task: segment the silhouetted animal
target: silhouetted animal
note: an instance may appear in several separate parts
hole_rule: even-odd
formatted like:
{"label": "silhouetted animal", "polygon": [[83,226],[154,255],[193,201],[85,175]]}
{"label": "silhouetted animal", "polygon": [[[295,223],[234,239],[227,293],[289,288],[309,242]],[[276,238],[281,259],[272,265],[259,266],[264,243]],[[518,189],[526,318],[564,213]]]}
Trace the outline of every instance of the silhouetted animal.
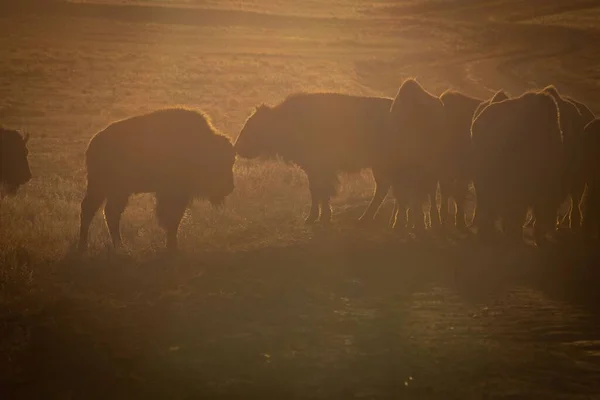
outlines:
{"label": "silhouetted animal", "polygon": [[[430,212],[430,220],[431,228],[436,229],[441,226],[436,198],[437,187],[443,164],[444,146],[444,131],[446,120],[444,105],[440,99],[428,92],[414,79],[407,79],[401,85],[391,107],[389,117],[386,151],[393,153],[395,157],[387,156],[383,158],[395,161],[388,166],[388,175],[392,177],[392,189],[396,200],[396,204],[392,217],[391,224],[394,229],[399,229],[398,216],[401,208],[411,214],[420,212],[422,206],[428,197],[431,205]],[[415,229],[420,231],[426,228],[426,215],[423,224],[415,220]],[[410,215],[406,224],[413,225]]]}
{"label": "silhouetted animal", "polygon": [[79,247],[84,250],[87,246],[89,226],[96,212],[106,199],[104,215],[114,246],[119,247],[122,243],[119,224],[121,215],[126,207],[130,195],[137,193],[155,193],[157,202],[156,211],[158,222],[166,231],[166,248],[173,250],[177,248],[177,232],[182,217],[189,202],[195,197],[208,199],[215,206],[222,205],[226,196],[234,190],[233,167],[235,156],[230,140],[217,132],[205,115],[197,111],[178,108],[169,108],[129,118],[113,123],[92,138],[85,153],[87,172],[87,192],[81,204],[81,221]]}
{"label": "silhouetted animal", "polygon": [[536,220],[534,230],[536,243],[542,244],[546,234],[555,227],[556,212],[562,200],[561,176],[563,165],[563,139],[560,123],[558,105],[552,96],[542,92],[526,92],[521,96],[488,105],[474,121],[471,130],[474,149],[474,173],[477,196],[477,219],[481,236],[487,238],[492,234],[496,217],[502,217],[505,231],[511,239],[522,238],[522,228],[527,209],[532,206]]}
{"label": "silhouetted animal", "polygon": [[595,119],[584,127],[583,140],[585,152],[582,156],[583,162],[582,174],[586,183],[586,189],[581,202],[582,220],[582,231],[587,240],[592,238],[600,233],[600,119]]}
{"label": "silhouetted animal", "polygon": [[29,134],[21,135],[18,131],[0,127],[0,197],[7,195],[14,195],[20,186],[28,182],[32,177],[28,161],[28,154],[27,143],[29,139]]}
{"label": "silhouetted animal", "polygon": [[542,91],[551,95],[557,103],[559,108],[562,129],[564,137],[564,141],[565,159],[563,180],[564,186],[564,198],[570,197],[569,210],[562,219],[561,223],[565,221],[567,226],[575,230],[579,229],[581,222],[581,215],[579,207],[585,184],[581,176],[580,169],[581,161],[578,153],[581,146],[583,131],[585,127],[591,120],[587,112],[589,109],[584,109],[585,117],[581,112],[578,106],[572,101],[566,99],[560,95],[558,91],[552,84],[542,89]]}
{"label": "silhouetted animal", "polygon": [[[467,200],[469,185],[472,180],[471,151],[471,136],[470,129],[474,113],[483,100],[468,96],[462,93],[448,90],[440,95],[440,99],[444,105],[446,117],[443,146],[444,152],[443,156],[442,175],[439,182],[440,186],[441,202],[440,215],[443,226],[455,226],[462,231],[466,230],[466,218],[465,207]],[[448,200],[451,196],[457,204],[449,221],[448,219]]]}
{"label": "silhouetted animal", "polygon": [[387,114],[392,102],[390,98],[367,97],[333,93],[297,93],[290,96],[276,106],[262,105],[256,108],[244,125],[235,143],[235,151],[242,157],[249,158],[278,156],[299,166],[307,174],[311,196],[311,208],[305,222],[310,224],[320,219],[324,224],[331,221],[330,198],[336,194],[339,172],[357,172],[365,168],[372,168],[376,184],[374,196],[369,206],[360,219],[364,221],[372,219],[389,191],[390,184],[389,179],[379,172],[378,165],[381,161],[380,146]]}
{"label": "silhouetted animal", "polygon": [[492,97],[480,103],[476,109],[473,115],[472,120],[476,119],[479,115],[488,105],[509,99],[509,97],[505,91],[503,90],[498,90]]}
{"label": "silhouetted animal", "polygon": [[[484,109],[491,104],[493,104],[509,99],[508,94],[503,90],[497,90],[492,97],[480,103],[476,109],[473,115],[472,119],[475,120]],[[478,218],[478,214],[476,211],[473,216],[472,225],[475,226],[479,226]],[[477,193],[477,189],[475,186],[475,190]]]}

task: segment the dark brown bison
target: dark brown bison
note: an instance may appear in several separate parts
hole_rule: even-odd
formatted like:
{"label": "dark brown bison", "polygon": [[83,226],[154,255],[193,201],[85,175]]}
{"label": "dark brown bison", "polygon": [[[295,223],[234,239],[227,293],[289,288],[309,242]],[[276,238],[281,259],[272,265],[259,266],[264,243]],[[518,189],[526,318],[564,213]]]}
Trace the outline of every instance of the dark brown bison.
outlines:
{"label": "dark brown bison", "polygon": [[[397,219],[401,209],[408,212],[408,227],[412,225],[412,214],[416,215],[421,214],[422,205],[429,199],[431,205],[429,218],[431,228],[436,229],[441,226],[436,198],[437,187],[441,172],[444,147],[444,132],[446,117],[444,105],[438,97],[428,92],[414,79],[407,79],[402,83],[390,109],[386,138],[385,151],[391,154],[382,158],[394,161],[388,165],[386,174],[392,177],[392,188],[396,201],[391,223],[395,230],[402,228]],[[428,218],[424,215],[423,223],[415,219],[415,229],[421,231],[426,228]]]}
{"label": "dark brown bison", "polygon": [[18,131],[0,127],[0,197],[7,195],[14,195],[20,186],[28,182],[32,176],[28,161],[28,154],[27,143],[29,139],[29,134],[21,135]]}
{"label": "dark brown bison", "polygon": [[[557,103],[559,108],[561,124],[564,136],[565,166],[563,178],[564,186],[564,198],[570,198],[569,209],[560,222],[561,225],[564,225],[575,230],[579,229],[581,222],[581,215],[579,206],[585,187],[585,182],[582,178],[580,171],[582,162],[581,158],[578,154],[582,145],[582,139],[583,131],[586,125],[593,120],[588,113],[589,109],[582,104],[579,106],[573,101],[567,99],[559,94],[558,90],[554,86],[550,85],[541,90],[553,97]],[[584,114],[579,110],[583,110]]]}
{"label": "dark brown bison", "polygon": [[502,218],[505,231],[510,239],[522,238],[522,229],[525,216],[529,207],[533,209],[535,219],[534,232],[536,243],[541,244],[547,233],[554,229],[556,218],[556,211],[562,200],[561,176],[563,165],[563,138],[560,123],[558,105],[552,96],[542,92],[526,92],[521,96],[488,105],[474,121],[471,130],[474,149],[474,177],[477,194],[477,219],[480,235],[485,238],[490,236],[494,228],[494,223],[498,216]]}
{"label": "dark brown bison", "polygon": [[208,199],[215,206],[221,205],[234,188],[233,174],[232,170],[235,158],[232,144],[228,138],[218,133],[205,115],[200,112],[177,108],[170,108],[126,119],[113,123],[92,138],[85,153],[87,172],[87,191],[81,205],[81,220],[79,249],[87,248],[89,226],[95,213],[105,200],[104,214],[114,247],[120,247],[122,243],[119,224],[121,215],[127,204],[129,196],[136,193],[155,193],[157,202],[156,209],[157,219],[167,233],[166,248],[173,250],[177,248],[177,232],[182,217],[189,202],[195,197]]}
{"label": "dark brown bison", "polygon": [[[440,95],[440,99],[444,105],[446,117],[446,126],[444,130],[442,174],[439,181],[440,186],[441,202],[440,215],[443,226],[455,226],[462,231],[466,230],[466,217],[465,208],[467,200],[469,185],[472,180],[471,151],[471,135],[470,130],[474,112],[483,101],[456,91],[448,90]],[[449,216],[448,209],[448,201],[451,196],[456,204],[453,214]]]}
{"label": "dark brown bison", "polygon": [[381,137],[386,119],[392,100],[387,98],[357,96],[333,93],[298,93],[290,96],[276,106],[261,105],[253,112],[244,125],[234,145],[237,154],[245,158],[268,157],[280,156],[285,160],[299,166],[307,174],[311,196],[311,208],[305,223],[313,223],[319,219],[324,223],[330,222],[331,216],[330,198],[336,194],[339,172],[357,172],[365,168],[371,168],[376,182],[376,189],[371,203],[361,218],[362,221],[372,219],[386,196],[390,186],[389,180],[379,172]]}
{"label": "dark brown bison", "polygon": [[600,119],[595,119],[584,127],[583,140],[585,152],[582,156],[583,162],[582,175],[586,183],[586,189],[581,202],[581,207],[583,216],[582,221],[582,231],[585,237],[590,239],[599,234],[600,234]]}
{"label": "dark brown bison", "polygon": [[476,119],[479,115],[488,105],[509,99],[509,97],[505,91],[503,90],[498,90],[492,97],[480,103],[477,107],[472,117],[472,120]]}

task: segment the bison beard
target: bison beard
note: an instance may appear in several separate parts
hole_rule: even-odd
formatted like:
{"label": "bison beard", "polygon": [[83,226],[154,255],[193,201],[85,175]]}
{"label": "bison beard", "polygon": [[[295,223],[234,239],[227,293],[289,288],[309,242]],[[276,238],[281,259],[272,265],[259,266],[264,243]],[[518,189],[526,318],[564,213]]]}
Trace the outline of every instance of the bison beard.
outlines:
{"label": "bison beard", "polygon": [[113,123],[92,138],[86,152],[87,180],[87,191],[81,205],[81,220],[79,244],[80,251],[87,248],[89,227],[96,212],[105,200],[104,214],[114,247],[120,247],[122,243],[120,232],[120,218],[127,205],[129,197],[135,193],[156,193],[156,215],[160,226],[166,230],[166,248],[173,250],[177,248],[177,231],[188,204],[194,197],[208,198],[213,205],[219,206],[234,188],[232,170],[235,159],[232,143],[227,138],[217,132],[205,115],[196,111],[174,108],[157,111]]}
{"label": "bison beard", "polygon": [[281,156],[285,161],[298,165],[307,174],[311,198],[311,208],[305,222],[311,224],[319,220],[323,223],[330,223],[332,213],[330,201],[337,191],[339,172],[357,172],[365,168],[371,168],[376,182],[375,192],[371,202],[361,218],[365,222],[374,218],[376,213],[386,196],[390,186],[389,179],[380,172],[382,138],[385,120],[392,99],[372,97],[364,97],[330,93],[298,93],[290,96],[278,105],[271,107],[264,105],[259,106],[247,120],[235,143],[235,150],[240,156],[248,158]]}
{"label": "bison beard", "polygon": [[29,139],[28,133],[23,136],[17,131],[0,127],[0,198],[6,195],[10,196],[15,195],[19,187],[29,181],[32,177],[27,157],[28,155],[27,143]]}
{"label": "bison beard", "polygon": [[536,220],[534,231],[536,243],[541,244],[548,232],[553,230],[556,213],[561,201],[561,184],[560,179],[563,162],[562,134],[557,103],[551,96],[543,93],[528,92],[519,97],[492,104],[485,108],[472,124],[472,139],[474,147],[475,184],[477,192],[477,219],[481,237],[488,238],[494,229],[494,222],[497,217],[502,217],[508,239],[522,239],[522,228],[527,209],[532,206]]}

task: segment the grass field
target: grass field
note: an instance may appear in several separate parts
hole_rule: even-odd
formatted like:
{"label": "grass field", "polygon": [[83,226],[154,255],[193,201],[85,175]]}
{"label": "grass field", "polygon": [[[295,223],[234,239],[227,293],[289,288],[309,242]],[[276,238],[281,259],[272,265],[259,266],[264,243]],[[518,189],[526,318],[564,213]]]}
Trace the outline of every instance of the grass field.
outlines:
{"label": "grass field", "polygon": [[162,252],[164,234],[154,221],[152,196],[134,197],[122,220],[127,251],[113,255],[103,220],[98,214],[92,229],[89,254],[80,260],[73,256],[84,186],[83,153],[91,136],[116,119],[179,103],[204,109],[223,133],[235,138],[254,105],[276,103],[293,91],[334,91],[357,94],[393,96],[402,80],[413,75],[434,94],[451,87],[484,99],[500,87],[515,95],[529,88],[551,83],[600,112],[599,7],[595,1],[353,0],[309,1],[115,1],[45,2],[28,6],[0,2],[0,123],[31,132],[30,162],[34,178],[14,197],[0,203],[0,398],[99,398],[248,398],[583,399],[600,398],[599,259],[597,251],[568,240],[551,249],[485,247],[467,240],[404,243],[384,229],[390,206],[383,207],[381,224],[367,229],[353,225],[370,198],[374,186],[369,172],[344,177],[334,205],[334,225],[327,231],[302,225],[309,203],[306,178],[298,169],[280,163],[238,160],[235,167],[236,189],[220,211],[198,201],[188,210],[180,230],[181,254],[170,258]]}

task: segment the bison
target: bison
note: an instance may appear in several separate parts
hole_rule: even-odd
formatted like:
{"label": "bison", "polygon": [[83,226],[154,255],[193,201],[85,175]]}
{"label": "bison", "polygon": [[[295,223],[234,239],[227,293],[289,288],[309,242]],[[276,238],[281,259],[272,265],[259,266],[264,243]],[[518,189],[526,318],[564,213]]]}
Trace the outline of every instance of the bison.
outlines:
{"label": "bison", "polygon": [[214,206],[221,206],[225,199],[234,189],[233,168],[235,157],[231,141],[215,129],[206,115],[201,112],[182,108],[168,108],[114,122],[93,137],[89,143],[85,155],[87,171],[87,190],[81,205],[81,219],[79,249],[87,248],[89,227],[96,212],[105,200],[104,215],[113,244],[117,248],[122,245],[120,230],[120,218],[131,195],[137,193],[154,193],[157,201],[156,213],[159,224],[166,230],[166,248],[172,250],[177,249],[177,233],[179,225],[188,204],[195,197],[208,199]]}
{"label": "bison", "polygon": [[27,143],[30,136],[26,133],[23,135],[15,130],[0,127],[0,197],[7,195],[11,196],[15,194],[20,186],[28,182],[32,177],[28,161],[28,152]]}
{"label": "bison", "polygon": [[586,183],[586,189],[581,202],[581,207],[583,216],[582,221],[582,232],[585,238],[590,239],[600,233],[600,135],[600,119],[595,119],[584,127],[583,142],[585,146],[585,152],[582,157],[583,161],[582,175]]}
{"label": "bison", "polygon": [[[461,231],[466,231],[466,215],[465,210],[470,182],[472,181],[471,152],[471,137],[470,128],[475,111],[483,101],[456,91],[448,90],[439,96],[444,106],[446,115],[446,125],[443,145],[444,149],[442,175],[440,179],[441,208],[440,215],[443,226],[455,226]],[[449,196],[453,198],[456,205],[449,221],[448,202]]]}
{"label": "bison", "polygon": [[361,218],[363,222],[373,218],[386,196],[390,186],[389,179],[379,171],[381,138],[383,133],[387,114],[393,101],[389,98],[377,97],[367,97],[334,93],[297,93],[291,95],[275,106],[261,105],[256,108],[246,121],[234,145],[236,153],[244,158],[269,157],[279,156],[286,161],[297,165],[307,174],[311,199],[311,208],[305,222],[310,225],[318,220],[322,223],[329,223],[331,219],[330,199],[337,191],[339,172],[356,172],[371,167],[376,184],[375,191],[371,202]]}
{"label": "bison", "polygon": [[536,221],[534,227],[535,242],[539,245],[543,243],[545,236],[555,226],[556,212],[562,200],[561,175],[563,164],[563,137],[557,101],[547,93],[534,91],[525,93],[518,97],[488,105],[473,122],[471,130],[474,153],[474,178],[477,195],[477,207],[476,211],[480,236],[488,239],[493,230],[496,217],[502,217],[507,238],[522,238],[522,229],[525,216],[530,206],[533,210]]}
{"label": "bison", "polygon": [[581,102],[579,107],[575,102],[560,95],[558,91],[553,85],[550,85],[541,90],[551,95],[557,103],[559,108],[562,129],[564,134],[565,166],[563,178],[564,188],[564,198],[570,197],[570,202],[569,209],[560,222],[570,228],[575,230],[579,229],[581,222],[581,215],[579,206],[585,187],[585,183],[580,172],[582,160],[579,154],[581,150],[583,130],[587,124],[593,120],[593,116],[590,118],[591,111]]}
{"label": "bison", "polygon": [[[400,87],[390,109],[387,129],[385,150],[389,156],[382,157],[383,160],[393,160],[387,167],[386,174],[392,178],[392,188],[396,201],[391,223],[395,230],[399,230],[398,216],[401,208],[412,214],[420,211],[423,204],[429,197],[430,205],[430,225],[434,230],[441,226],[436,198],[437,186],[441,174],[444,145],[443,139],[446,116],[443,102],[436,96],[426,91],[416,80],[411,78],[404,81]],[[421,231],[426,228],[426,217],[422,223],[416,221],[414,229]],[[408,226],[413,225],[409,217]]]}

